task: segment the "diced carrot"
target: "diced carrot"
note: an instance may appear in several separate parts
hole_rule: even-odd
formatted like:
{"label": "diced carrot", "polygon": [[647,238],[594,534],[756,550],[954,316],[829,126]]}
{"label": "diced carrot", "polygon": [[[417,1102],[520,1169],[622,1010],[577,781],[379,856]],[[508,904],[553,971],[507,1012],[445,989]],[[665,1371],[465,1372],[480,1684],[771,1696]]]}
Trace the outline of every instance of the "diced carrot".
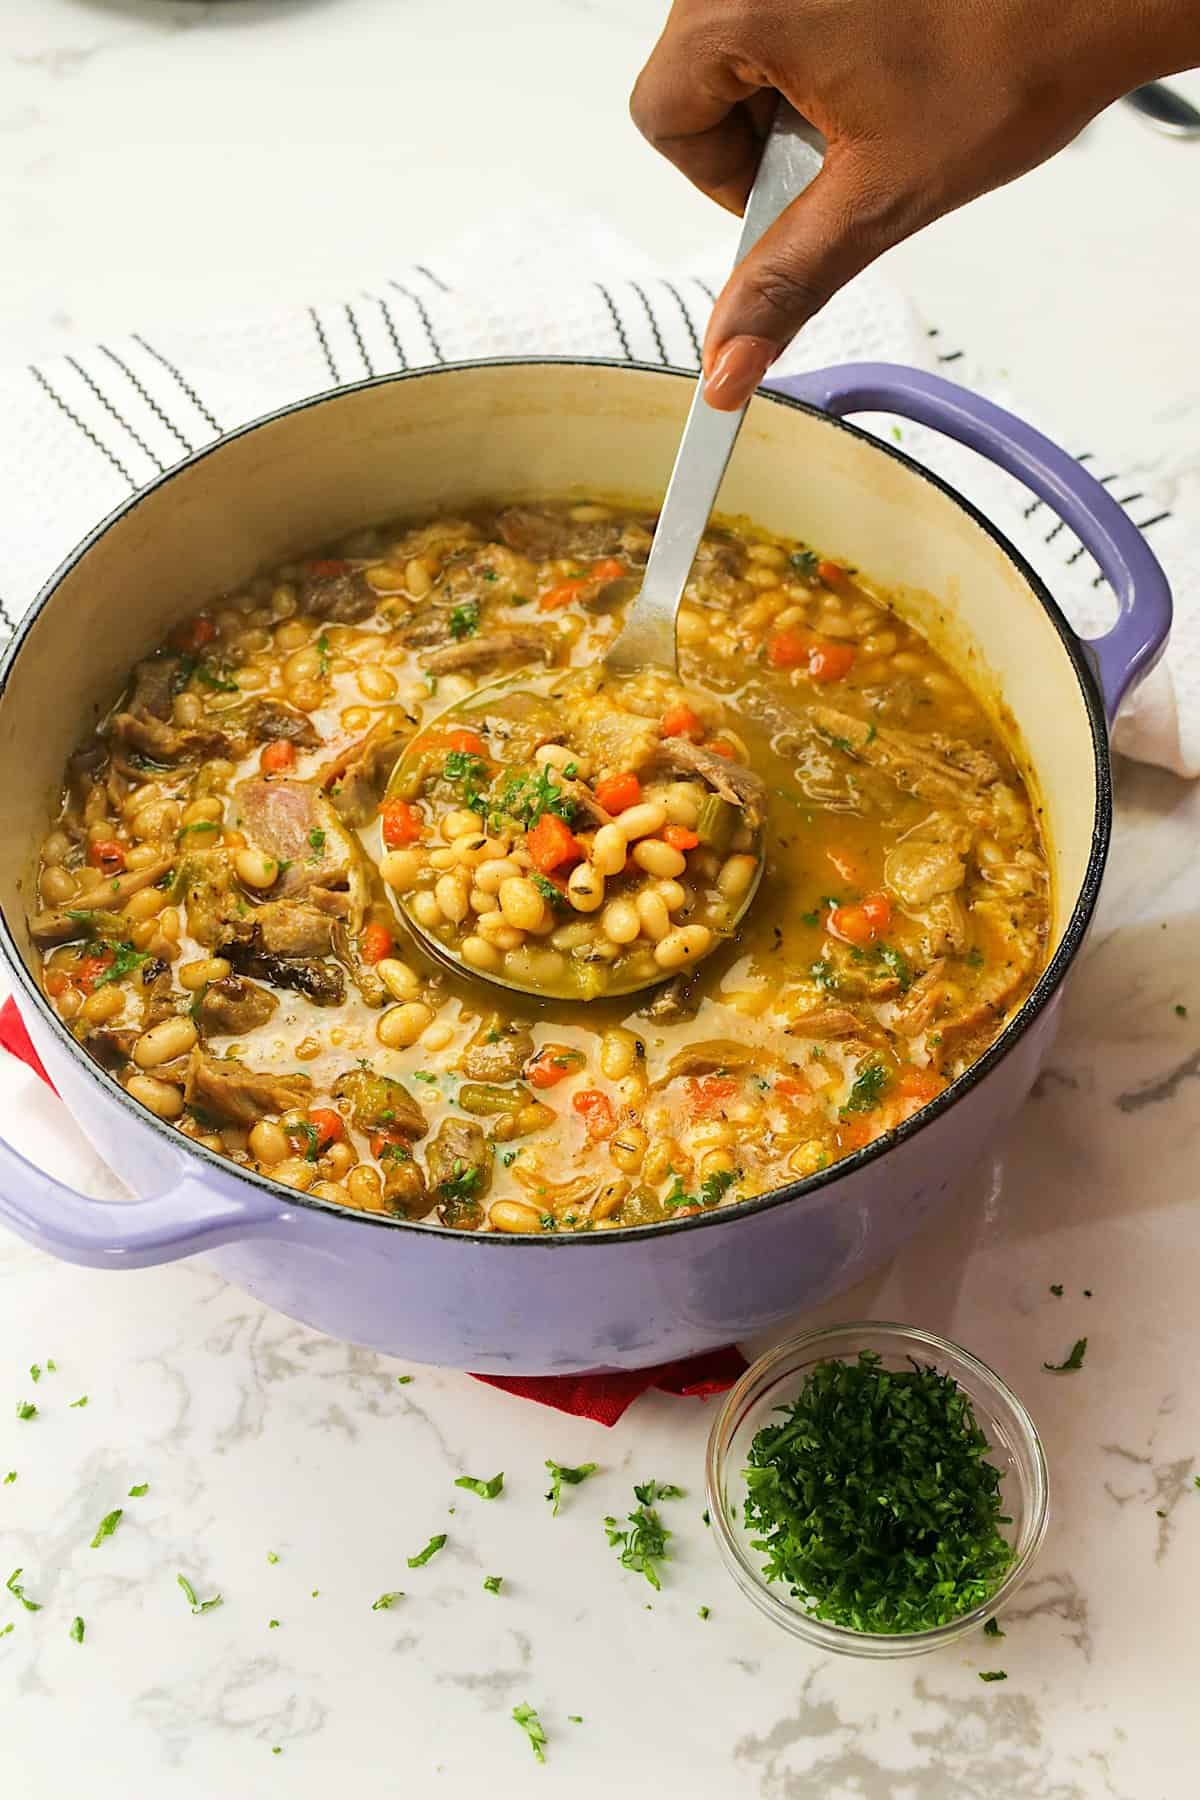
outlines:
{"label": "diced carrot", "polygon": [[375,965],[391,954],[393,947],[393,936],[386,926],[378,922],[371,922],[365,927],[360,942],[360,955],[364,964]]}
{"label": "diced carrot", "polygon": [[590,582],[586,579],[574,579],[560,582],[539,595],[538,605],[541,610],[555,610],[573,603],[589,588]]}
{"label": "diced carrot", "polygon": [[838,1128],[839,1147],[844,1150],[856,1150],[870,1143],[879,1133],[876,1125],[866,1118],[854,1118],[842,1121]]}
{"label": "diced carrot", "polygon": [[125,849],[115,840],[98,840],[90,845],[86,856],[89,865],[100,870],[107,875],[113,876],[124,870],[126,866]]}
{"label": "diced carrot", "polygon": [[280,773],[293,767],[296,760],[295,746],[289,740],[279,739],[265,745],[260,754],[260,768],[265,773]]}
{"label": "diced carrot", "polygon": [[777,668],[791,668],[808,662],[810,653],[811,637],[785,629],[773,633],[768,639],[766,645],[766,659],[771,666]]}
{"label": "diced carrot", "polygon": [[61,970],[49,970],[44,979],[44,985],[47,993],[54,999],[62,995],[71,984],[68,974]]}
{"label": "diced carrot", "polygon": [[115,959],[114,953],[107,949],[102,952],[94,952],[86,954],[80,959],[75,971],[75,981],[86,994],[91,993],[96,982],[103,972],[111,966]]}
{"label": "diced carrot", "polygon": [[718,738],[710,741],[706,748],[727,760],[737,760],[733,746],[726,740]]}
{"label": "diced carrot", "polygon": [[371,1134],[368,1141],[372,1156],[378,1159],[395,1146],[403,1146],[408,1153],[409,1140],[393,1126]]}
{"label": "diced carrot", "polygon": [[890,900],[886,894],[881,892],[874,892],[866,896],[862,903],[862,910],[869,922],[876,937],[881,936],[888,930],[892,917],[892,908]]}
{"label": "diced carrot", "polygon": [[944,1079],[931,1071],[913,1067],[903,1069],[896,1080],[896,1091],[900,1096],[917,1099],[923,1103],[929,1101],[942,1091],[945,1085]]}
{"label": "diced carrot", "polygon": [[847,579],[847,571],[843,566],[829,559],[821,559],[817,561],[816,572],[821,582],[830,587],[836,587],[844,583]]}
{"label": "diced carrot", "polygon": [[382,822],[382,836],[387,849],[396,849],[418,840],[422,836],[423,824],[421,816],[411,804],[399,798],[385,800],[379,809]]}
{"label": "diced carrot", "polygon": [[447,733],[445,740],[446,747],[450,750],[482,757],[485,753],[484,739],[476,732],[466,729],[455,729]]}
{"label": "diced carrot", "polygon": [[641,785],[637,775],[631,771],[599,781],[594,788],[595,796],[600,805],[610,813],[618,813],[638,803],[641,797]]}
{"label": "diced carrot", "polygon": [[344,1121],[336,1111],[326,1108],[309,1109],[308,1120],[317,1132],[317,1151],[324,1151],[331,1144],[345,1137]]}
{"label": "diced carrot", "polygon": [[610,1136],[615,1129],[616,1122],[611,1103],[607,1096],[599,1090],[584,1090],[575,1094],[572,1102],[573,1108],[584,1121],[589,1137],[594,1140],[604,1139]]}
{"label": "diced carrot", "polygon": [[583,1067],[584,1059],[581,1053],[566,1046],[549,1044],[538,1051],[524,1066],[524,1078],[536,1089],[549,1089]]}
{"label": "diced carrot", "polygon": [[626,572],[624,566],[618,559],[610,557],[598,560],[591,565],[591,575],[593,579],[607,582],[623,577]]}
{"label": "diced carrot", "polygon": [[734,1077],[712,1076],[692,1078],[688,1083],[688,1110],[694,1117],[705,1118],[722,1113],[738,1093],[738,1082]]}
{"label": "diced carrot", "polygon": [[308,572],[311,576],[319,578],[337,576],[348,572],[352,565],[348,561],[336,559],[322,559],[308,563]]}
{"label": "diced carrot", "polygon": [[566,864],[578,862],[583,856],[582,848],[564,821],[554,813],[547,812],[542,814],[526,838],[526,848],[537,869],[545,874]]}
{"label": "diced carrot", "polygon": [[199,614],[191,619],[180,624],[170,635],[170,641],[173,647],[186,653],[193,653],[214,639],[218,630],[212,619],[203,614]]}
{"label": "diced carrot", "polygon": [[810,1098],[813,1090],[808,1082],[801,1076],[780,1076],[775,1080],[774,1091],[788,1102]]}
{"label": "diced carrot", "polygon": [[661,836],[668,845],[679,852],[686,852],[696,847],[700,841],[697,833],[689,828],[676,824],[668,824],[662,829]]}
{"label": "diced carrot", "polygon": [[668,706],[662,717],[661,728],[664,736],[684,736],[692,738],[698,738],[703,735],[703,729],[695,712],[686,702],[678,701]]}
{"label": "diced carrot", "polygon": [[838,642],[830,642],[813,647],[809,655],[808,672],[812,680],[821,684],[827,684],[843,679],[849,672],[855,660],[855,649],[850,645]]}

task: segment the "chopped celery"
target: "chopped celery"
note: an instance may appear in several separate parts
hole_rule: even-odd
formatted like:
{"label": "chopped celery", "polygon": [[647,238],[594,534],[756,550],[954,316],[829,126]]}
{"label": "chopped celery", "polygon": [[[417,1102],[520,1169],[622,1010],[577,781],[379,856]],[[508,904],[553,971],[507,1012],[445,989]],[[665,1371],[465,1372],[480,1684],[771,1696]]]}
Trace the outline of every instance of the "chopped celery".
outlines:
{"label": "chopped celery", "polygon": [[696,828],[701,843],[709,846],[722,855],[728,852],[739,823],[739,810],[719,795],[711,793],[706,795],[700,807]]}

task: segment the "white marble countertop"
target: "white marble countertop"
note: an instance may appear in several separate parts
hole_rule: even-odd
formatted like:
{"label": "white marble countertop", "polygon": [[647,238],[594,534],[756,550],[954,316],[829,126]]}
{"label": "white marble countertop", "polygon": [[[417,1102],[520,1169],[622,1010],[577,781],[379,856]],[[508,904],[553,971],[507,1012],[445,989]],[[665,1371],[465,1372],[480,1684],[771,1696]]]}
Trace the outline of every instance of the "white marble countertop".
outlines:
{"label": "white marble countertop", "polygon": [[[1162,774],[1120,769],[1117,835],[1099,920],[1074,981],[1053,1063],[999,1151],[946,1220],[823,1317],[903,1317],[955,1336],[998,1367],[1032,1407],[1052,1464],[1053,1522],[1045,1550],[998,1643],[981,1639],[906,1666],[821,1661],[761,1621],[726,1581],[700,1517],[705,1407],[646,1396],[613,1432],[522,1403],[448,1372],[402,1369],[269,1314],[196,1263],[122,1277],[77,1271],[0,1240],[0,1547],[43,1611],[0,1613],[0,1791],[29,1800],[281,1795],[314,1800],[338,1780],[362,1795],[516,1796],[535,1782],[568,1783],[581,1800],[623,1791],[737,1800],[1180,1800],[1196,1791],[1192,1619],[1200,1565],[1200,1404],[1191,1392],[1200,1244],[1193,1216],[1200,1031],[1195,861],[1200,795]],[[681,256],[706,232],[706,208],[641,146],[626,121],[624,97],[655,23],[635,0],[459,0],[9,0],[0,19],[0,359],[22,361],[139,321],[271,304],[282,284],[319,300],[392,234],[429,252],[496,208],[560,204],[600,213],[662,258]],[[1200,254],[1190,242],[1200,149],[1156,140],[1130,116],[1110,113],[1051,165],[892,254],[891,271],[949,331],[1139,467],[1177,466],[1196,492],[1200,376],[1192,344]],[[619,1568],[600,1524],[651,1473],[689,1490],[673,1510],[677,1553],[660,1596]],[[0,1058],[4,1127],[26,1152],[99,1193],[110,1180],[41,1085]],[[553,1520],[543,1499],[545,1457],[602,1465]],[[521,1700],[537,1706],[551,1741],[542,1771],[509,1714]],[[451,1483],[504,1467],[505,1494],[486,1504]],[[1059,1379],[1040,1368],[1088,1334],[1084,1370]],[[193,1618],[174,1579],[182,1571],[223,1606]],[[443,1529],[450,1544],[427,1568],[409,1571],[406,1557]],[[116,1505],[126,1509],[115,1535],[91,1550],[96,1523]],[[377,1594],[407,1589],[391,1611],[372,1612]]]}

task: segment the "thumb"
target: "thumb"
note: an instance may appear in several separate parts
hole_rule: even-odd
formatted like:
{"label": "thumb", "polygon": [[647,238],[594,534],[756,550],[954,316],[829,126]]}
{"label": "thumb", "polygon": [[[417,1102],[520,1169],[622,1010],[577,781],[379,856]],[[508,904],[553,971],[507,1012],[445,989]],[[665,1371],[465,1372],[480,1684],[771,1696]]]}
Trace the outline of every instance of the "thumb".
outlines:
{"label": "thumb", "polygon": [[850,153],[831,153],[814,181],[783,213],[734,270],[717,299],[706,332],[703,357],[706,399],[717,410],[734,410],[745,403],[766,372],[799,330],[841,287],[911,228],[896,223],[897,208],[881,195],[871,175]]}

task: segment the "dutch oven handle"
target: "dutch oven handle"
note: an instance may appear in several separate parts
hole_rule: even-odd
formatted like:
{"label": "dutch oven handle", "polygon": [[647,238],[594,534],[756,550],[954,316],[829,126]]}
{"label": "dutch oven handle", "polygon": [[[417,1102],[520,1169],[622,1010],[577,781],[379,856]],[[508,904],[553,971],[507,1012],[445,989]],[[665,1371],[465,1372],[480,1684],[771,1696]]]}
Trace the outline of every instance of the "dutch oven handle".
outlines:
{"label": "dutch oven handle", "polygon": [[1109,720],[1114,717],[1125,695],[1151,670],[1164,649],[1172,619],[1171,594],[1164,571],[1142,535],[1117,502],[1083,466],[1050,439],[999,406],[938,375],[889,363],[858,363],[768,380],[765,386],[839,417],[856,412],[890,412],[934,429],[972,449],[1012,475],[1054,510],[1087,548],[1116,593],[1119,610],[1115,624],[1100,638],[1080,640],[1095,665]]}
{"label": "dutch oven handle", "polygon": [[29,1162],[0,1139],[0,1222],[31,1244],[63,1260],[92,1268],[131,1269],[161,1264],[206,1251],[218,1245],[262,1233],[287,1222],[290,1215],[286,1203],[255,1192],[248,1199],[222,1192],[180,1160],[178,1174],[164,1191],[131,1202],[108,1202],[84,1196]]}

